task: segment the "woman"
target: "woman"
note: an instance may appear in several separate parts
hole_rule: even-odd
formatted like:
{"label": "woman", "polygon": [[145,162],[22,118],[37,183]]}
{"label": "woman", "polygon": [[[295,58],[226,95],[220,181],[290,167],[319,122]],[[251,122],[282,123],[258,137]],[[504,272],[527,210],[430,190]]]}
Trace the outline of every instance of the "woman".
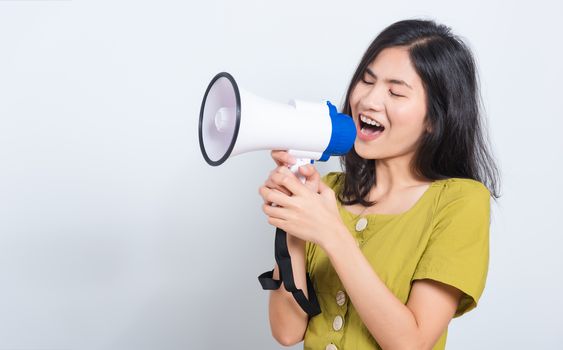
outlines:
{"label": "woman", "polygon": [[[273,151],[272,155],[278,166],[259,190],[265,202],[263,208],[269,223],[286,231],[296,286],[306,292],[305,272],[310,274],[322,313],[309,319],[284,287],[270,293],[270,323],[273,335],[282,345],[292,345],[304,340],[304,349],[444,349],[449,321],[475,308],[484,288],[488,268],[490,209],[490,196],[497,198],[498,171],[490,154],[482,125],[475,65],[470,49],[447,28],[432,21],[407,20],[395,23],[388,27],[371,43],[353,76],[346,95],[343,112],[353,117],[358,133],[353,150],[341,158],[342,172],[332,172],[321,178],[312,165],[299,168],[307,180],[303,185],[286,167],[295,160],[285,151]],[[272,278],[280,278],[277,263]]]}

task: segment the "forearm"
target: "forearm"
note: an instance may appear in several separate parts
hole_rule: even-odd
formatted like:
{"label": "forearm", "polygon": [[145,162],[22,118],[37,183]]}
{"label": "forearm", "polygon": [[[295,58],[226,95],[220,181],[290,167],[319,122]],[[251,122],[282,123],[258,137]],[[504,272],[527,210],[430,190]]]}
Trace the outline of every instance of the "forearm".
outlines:
{"label": "forearm", "polygon": [[383,349],[419,349],[421,344],[418,325],[413,314],[387,287],[377,275],[346,228],[343,226],[338,228],[332,239],[323,246],[349,297],[360,317],[372,335]]}
{"label": "forearm", "polygon": [[[269,306],[269,317],[272,334],[276,340],[284,345],[291,345],[300,341],[304,334],[308,321],[308,316],[301,308],[291,293],[287,291],[282,283],[279,289],[270,291]],[[288,234],[288,248],[291,258],[294,282],[298,289],[302,289],[304,294],[308,299],[308,292],[306,284],[305,242],[297,239]],[[279,267],[276,262],[273,274],[274,279],[279,279]]]}

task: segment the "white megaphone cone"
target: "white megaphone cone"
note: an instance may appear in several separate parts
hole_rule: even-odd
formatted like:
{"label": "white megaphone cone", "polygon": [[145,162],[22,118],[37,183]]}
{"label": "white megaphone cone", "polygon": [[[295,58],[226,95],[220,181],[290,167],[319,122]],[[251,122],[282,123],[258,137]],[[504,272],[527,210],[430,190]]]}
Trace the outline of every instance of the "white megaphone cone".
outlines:
{"label": "white megaphone cone", "polygon": [[230,157],[246,152],[258,150],[286,150],[298,160],[291,169],[296,175],[299,166],[318,160],[326,161],[330,156],[346,154],[352,147],[356,136],[356,128],[351,117],[337,112],[336,108],[330,102],[314,103],[293,100],[288,104],[277,103],[262,98],[240,88],[229,73],[223,72],[216,75],[208,85],[201,106],[199,124],[199,140],[201,151],[207,163],[213,166],[220,165]]}

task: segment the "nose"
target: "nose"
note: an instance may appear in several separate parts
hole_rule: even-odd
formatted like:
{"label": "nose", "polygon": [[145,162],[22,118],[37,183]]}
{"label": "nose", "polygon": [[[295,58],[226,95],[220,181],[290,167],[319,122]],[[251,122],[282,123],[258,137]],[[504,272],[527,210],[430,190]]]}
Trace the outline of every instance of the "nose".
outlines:
{"label": "nose", "polygon": [[385,87],[378,84],[373,84],[370,88],[366,90],[363,96],[361,96],[360,103],[360,108],[363,110],[372,110],[376,112],[381,112],[385,110],[384,96],[384,91]]}

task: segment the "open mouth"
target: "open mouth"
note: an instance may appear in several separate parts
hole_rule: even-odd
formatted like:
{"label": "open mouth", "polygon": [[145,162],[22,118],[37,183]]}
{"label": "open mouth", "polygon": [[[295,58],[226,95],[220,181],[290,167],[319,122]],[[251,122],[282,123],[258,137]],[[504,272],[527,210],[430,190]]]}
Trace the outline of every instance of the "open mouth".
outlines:
{"label": "open mouth", "polygon": [[378,123],[368,118],[363,117],[365,116],[360,116],[359,120],[360,130],[364,135],[373,135],[379,132],[383,132],[385,128],[381,125],[377,125]]}

